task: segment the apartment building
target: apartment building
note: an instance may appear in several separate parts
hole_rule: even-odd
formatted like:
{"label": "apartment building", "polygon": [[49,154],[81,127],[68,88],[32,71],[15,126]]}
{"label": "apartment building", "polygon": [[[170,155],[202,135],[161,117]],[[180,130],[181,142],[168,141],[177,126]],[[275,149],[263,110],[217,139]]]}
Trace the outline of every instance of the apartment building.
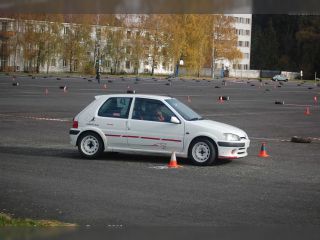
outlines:
{"label": "apartment building", "polygon": [[235,61],[230,61],[226,59],[222,60],[218,60],[215,65],[215,69],[222,70],[220,69],[228,70],[226,69],[232,70],[230,69],[241,70],[249,70],[250,68],[251,47],[252,23],[252,14],[228,14],[227,16],[233,17],[234,19],[234,26],[236,34],[238,38],[237,46],[239,50],[240,50],[242,54],[242,58]]}
{"label": "apartment building", "polygon": [[249,70],[250,68],[251,46],[252,24],[252,14],[234,14],[233,16],[235,19],[235,26],[236,32],[238,36],[238,49],[242,52],[243,56],[243,58],[239,61],[237,63],[233,63],[232,69]]}
{"label": "apartment building", "polygon": [[[23,59],[24,49],[20,48],[13,52],[8,45],[8,40],[17,34],[17,31],[23,31],[23,26],[17,27],[15,19],[0,18],[0,71],[14,71],[13,67],[15,66],[15,71],[28,71],[32,70],[29,63]],[[230,62],[227,60],[223,60],[216,62],[215,67],[216,69],[235,69],[246,70],[250,69],[250,56],[251,38],[252,14],[233,14],[231,15],[235,20],[235,30],[238,37],[238,48],[243,54],[243,58],[234,62]],[[130,56],[132,50],[129,46],[125,48],[126,57],[121,60],[117,65],[119,72],[133,73],[138,70],[139,73],[151,73],[152,70],[153,60],[150,54],[150,46],[144,46],[144,59],[139,64],[138,69],[133,63]],[[107,43],[105,39],[101,39],[101,32],[106,26],[91,26],[91,37],[95,44],[94,48],[87,52],[88,59],[96,60],[97,54],[97,44],[99,41],[99,49],[106,49]],[[50,72],[65,72],[70,70],[70,68],[68,60],[58,56],[57,57],[53,57],[49,64],[50,64]],[[157,74],[172,74],[174,71],[174,64],[160,58],[155,64],[154,73]],[[113,61],[108,54],[108,52],[104,52],[102,55],[102,59],[101,70],[104,72],[110,72],[114,71],[114,65]],[[132,28],[123,29],[125,32],[123,41],[129,42],[132,37],[137,34],[143,34],[145,38],[148,34],[148,32],[140,32],[138,29]],[[62,36],[68,34],[69,28],[68,23],[64,23],[61,32]],[[47,62],[40,65],[40,72],[45,72],[47,69]],[[79,63],[75,62],[72,70],[76,72],[79,68]],[[108,26],[108,28],[114,28],[116,31],[116,27]]]}

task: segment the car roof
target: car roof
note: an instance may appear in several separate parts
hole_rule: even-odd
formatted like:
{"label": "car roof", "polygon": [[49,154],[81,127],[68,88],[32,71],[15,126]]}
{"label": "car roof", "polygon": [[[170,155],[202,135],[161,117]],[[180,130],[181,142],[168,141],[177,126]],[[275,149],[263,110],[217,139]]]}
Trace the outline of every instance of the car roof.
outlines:
{"label": "car roof", "polygon": [[153,99],[158,100],[163,100],[172,99],[172,97],[168,96],[153,95],[145,94],[108,94],[106,95],[99,95],[95,96],[95,99],[106,99],[112,97],[136,97]]}

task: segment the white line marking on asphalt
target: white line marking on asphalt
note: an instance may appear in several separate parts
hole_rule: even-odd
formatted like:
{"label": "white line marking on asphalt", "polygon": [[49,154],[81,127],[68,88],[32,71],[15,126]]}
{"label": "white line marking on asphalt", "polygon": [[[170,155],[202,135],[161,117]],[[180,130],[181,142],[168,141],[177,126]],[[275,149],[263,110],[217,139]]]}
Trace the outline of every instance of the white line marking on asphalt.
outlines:
{"label": "white line marking on asphalt", "polygon": [[266,138],[262,137],[258,138],[260,137],[249,137],[249,139],[256,140],[260,140],[273,141],[288,142],[292,141],[291,140],[285,139],[269,138]]}
{"label": "white line marking on asphalt", "polygon": [[304,107],[312,107],[312,105],[308,105],[298,104],[282,104],[286,106],[291,106]]}
{"label": "white line marking on asphalt", "polygon": [[44,121],[48,121],[65,122],[71,122],[71,120],[69,119],[52,118],[43,117],[27,116],[22,116],[6,114],[0,114],[0,116],[11,117],[21,118],[37,120]]}
{"label": "white line marking on asphalt", "polygon": [[284,114],[293,113],[297,113],[298,109],[297,111],[271,111],[265,112],[267,111],[257,112],[251,112],[233,113],[225,113],[207,114],[202,114],[202,116],[207,117],[211,117],[228,116],[233,116],[250,115],[254,115],[271,114]]}
{"label": "white line marking on asphalt", "polygon": [[[281,139],[273,138],[255,137],[249,137],[250,139],[255,140],[259,140],[274,141],[287,142],[291,142],[291,139]],[[320,137],[309,137],[314,141],[320,141]]]}
{"label": "white line marking on asphalt", "polygon": [[169,169],[168,168],[167,166],[153,166],[149,167],[149,168],[161,170],[165,169]]}

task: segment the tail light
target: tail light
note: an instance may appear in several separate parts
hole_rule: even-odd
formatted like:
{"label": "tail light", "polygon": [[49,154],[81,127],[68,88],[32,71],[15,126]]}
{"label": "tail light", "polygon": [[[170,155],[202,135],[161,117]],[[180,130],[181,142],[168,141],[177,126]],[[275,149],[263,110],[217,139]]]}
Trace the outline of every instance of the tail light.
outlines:
{"label": "tail light", "polygon": [[78,121],[73,120],[73,123],[72,128],[78,128]]}

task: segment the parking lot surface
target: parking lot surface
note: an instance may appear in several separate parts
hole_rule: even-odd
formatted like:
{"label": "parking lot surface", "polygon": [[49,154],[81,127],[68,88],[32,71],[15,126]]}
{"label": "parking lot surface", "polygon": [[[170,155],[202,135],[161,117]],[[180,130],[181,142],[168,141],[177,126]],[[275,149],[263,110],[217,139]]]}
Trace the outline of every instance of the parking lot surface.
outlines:
{"label": "parking lot surface", "polygon": [[[140,78],[103,77],[99,85],[93,78],[73,77],[43,77],[17,76],[14,81],[11,76],[1,75],[0,80],[0,212],[6,212],[21,217],[57,220],[92,226],[236,226],[248,225],[263,226],[275,225],[314,226],[320,224],[320,112],[319,103],[314,102],[314,97],[320,98],[320,88],[308,83],[298,86],[297,82],[290,82],[280,85],[271,81],[263,81],[240,79],[228,80],[224,83],[220,80],[209,80]],[[87,160],[80,157],[76,148],[70,146],[68,132],[74,116],[94,99],[95,95],[115,93],[125,93],[129,89],[134,89],[138,93],[165,95],[173,96],[184,102],[206,118],[234,125],[247,132],[251,141],[248,157],[231,161],[221,161],[216,165],[208,167],[198,167],[191,165],[187,159],[178,159],[178,163],[184,167],[177,169],[162,169],[169,161],[167,157],[106,153],[98,160]],[[293,143],[289,140],[294,136],[311,137],[313,141],[309,144]],[[258,158],[262,142],[266,143],[269,158]],[[219,96],[229,96],[230,101],[218,102]],[[282,100],[284,104],[274,104]],[[308,107],[310,114],[305,114]]]}

